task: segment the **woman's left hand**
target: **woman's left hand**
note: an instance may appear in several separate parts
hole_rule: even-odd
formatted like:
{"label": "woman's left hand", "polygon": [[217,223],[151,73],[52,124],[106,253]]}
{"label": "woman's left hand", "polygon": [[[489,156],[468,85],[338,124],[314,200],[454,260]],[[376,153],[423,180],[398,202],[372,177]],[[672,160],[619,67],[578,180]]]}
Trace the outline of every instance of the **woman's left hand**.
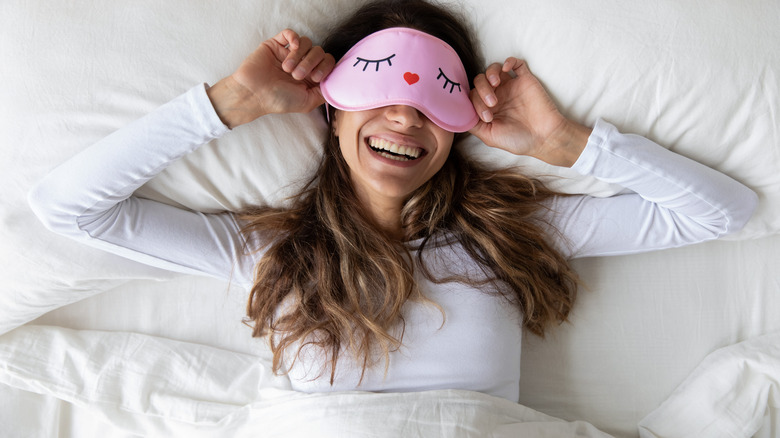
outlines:
{"label": "woman's left hand", "polygon": [[471,90],[470,97],[480,120],[470,132],[489,146],[499,148],[514,154],[532,156],[554,165],[571,167],[586,145],[591,129],[566,119],[559,111],[539,81],[530,71],[524,61],[511,57],[502,64],[494,63],[487,68],[486,72],[477,76],[474,82],[475,88]]}

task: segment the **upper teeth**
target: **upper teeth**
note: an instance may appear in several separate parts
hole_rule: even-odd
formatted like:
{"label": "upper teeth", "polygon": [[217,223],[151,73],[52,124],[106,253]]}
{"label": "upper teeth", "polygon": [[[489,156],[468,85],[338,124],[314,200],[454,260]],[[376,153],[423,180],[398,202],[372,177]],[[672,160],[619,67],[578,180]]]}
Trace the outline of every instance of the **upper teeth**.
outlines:
{"label": "upper teeth", "polygon": [[399,145],[383,139],[371,137],[373,138],[369,138],[369,145],[373,148],[384,150],[395,154],[404,155],[413,158],[418,158],[423,150],[416,147]]}

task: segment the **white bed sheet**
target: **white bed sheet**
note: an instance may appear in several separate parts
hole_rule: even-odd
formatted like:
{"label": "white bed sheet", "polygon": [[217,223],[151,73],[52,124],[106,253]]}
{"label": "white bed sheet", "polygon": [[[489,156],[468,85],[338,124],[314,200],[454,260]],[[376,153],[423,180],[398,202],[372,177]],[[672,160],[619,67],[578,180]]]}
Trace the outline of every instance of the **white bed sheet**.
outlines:
{"label": "white bed sheet", "polygon": [[[743,181],[761,195],[759,211],[743,232],[725,241],[636,256],[579,260],[574,263],[588,287],[582,291],[571,321],[543,339],[526,337],[520,403],[534,410],[569,421],[584,420],[617,437],[636,437],[638,423],[662,404],[710,352],[780,330],[780,137],[780,51],[779,3],[772,0],[714,0],[705,5],[666,0],[625,3],[614,0],[466,0],[460,3],[472,22],[491,62],[512,54],[526,58],[566,114],[588,123],[601,116],[627,131],[642,134]],[[326,34],[336,12],[356,3],[350,0],[235,1],[230,4],[184,0],[143,0],[125,4],[78,1],[7,0],[0,3],[0,185],[0,334],[27,322],[80,329],[131,332],[263,357],[268,354],[242,323],[246,293],[214,280],[185,277],[142,266],[80,246],[43,230],[25,204],[26,191],[48,170],[90,144],[199,82],[214,82],[230,72],[255,45],[287,25],[316,39]],[[314,114],[269,119],[234,132],[171,168],[142,190],[145,196],[206,211],[229,209],[254,201],[279,202],[297,176],[306,172],[316,160],[322,124]],[[91,436],[109,429],[87,408],[0,384],[0,426],[14,436]],[[545,177],[559,190],[607,196],[620,190],[527,160],[510,158],[472,143],[468,152],[495,163],[524,165],[527,171]],[[759,437],[780,436],[777,405],[769,405]],[[267,385],[285,387],[284,379],[272,379]]]}
{"label": "white bed sheet", "polygon": [[767,238],[737,242],[712,242],[684,248],[625,257],[584,259],[574,262],[588,288],[582,290],[570,324],[566,324],[544,340],[529,336],[525,338],[521,383],[521,403],[558,417],[584,419],[608,432],[621,436],[635,436],[637,423],[662,403],[708,354],[720,348],[780,330],[780,272],[777,268],[780,257],[780,235]]}

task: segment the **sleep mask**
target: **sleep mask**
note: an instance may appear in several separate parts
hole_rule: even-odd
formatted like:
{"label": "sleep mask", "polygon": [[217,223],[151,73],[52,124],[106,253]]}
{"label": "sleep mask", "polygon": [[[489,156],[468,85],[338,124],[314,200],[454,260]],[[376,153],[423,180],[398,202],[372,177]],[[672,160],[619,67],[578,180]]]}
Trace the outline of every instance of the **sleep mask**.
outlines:
{"label": "sleep mask", "polygon": [[442,129],[453,132],[466,132],[477,124],[478,117],[469,98],[469,81],[462,63],[454,49],[442,40],[423,32],[409,28],[396,27],[382,30],[365,37],[349,50],[319,86],[326,101],[335,108],[348,111],[365,110],[394,105],[406,105],[416,108]]}

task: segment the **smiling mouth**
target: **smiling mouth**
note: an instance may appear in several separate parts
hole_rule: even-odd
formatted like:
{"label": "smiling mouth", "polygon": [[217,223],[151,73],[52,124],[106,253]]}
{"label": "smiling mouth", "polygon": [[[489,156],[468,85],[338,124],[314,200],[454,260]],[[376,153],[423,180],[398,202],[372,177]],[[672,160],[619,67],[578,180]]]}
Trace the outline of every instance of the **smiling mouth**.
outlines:
{"label": "smiling mouth", "polygon": [[402,146],[386,140],[372,137],[368,139],[368,143],[371,149],[380,155],[386,158],[398,161],[412,161],[418,159],[426,153],[423,149],[411,146]]}

